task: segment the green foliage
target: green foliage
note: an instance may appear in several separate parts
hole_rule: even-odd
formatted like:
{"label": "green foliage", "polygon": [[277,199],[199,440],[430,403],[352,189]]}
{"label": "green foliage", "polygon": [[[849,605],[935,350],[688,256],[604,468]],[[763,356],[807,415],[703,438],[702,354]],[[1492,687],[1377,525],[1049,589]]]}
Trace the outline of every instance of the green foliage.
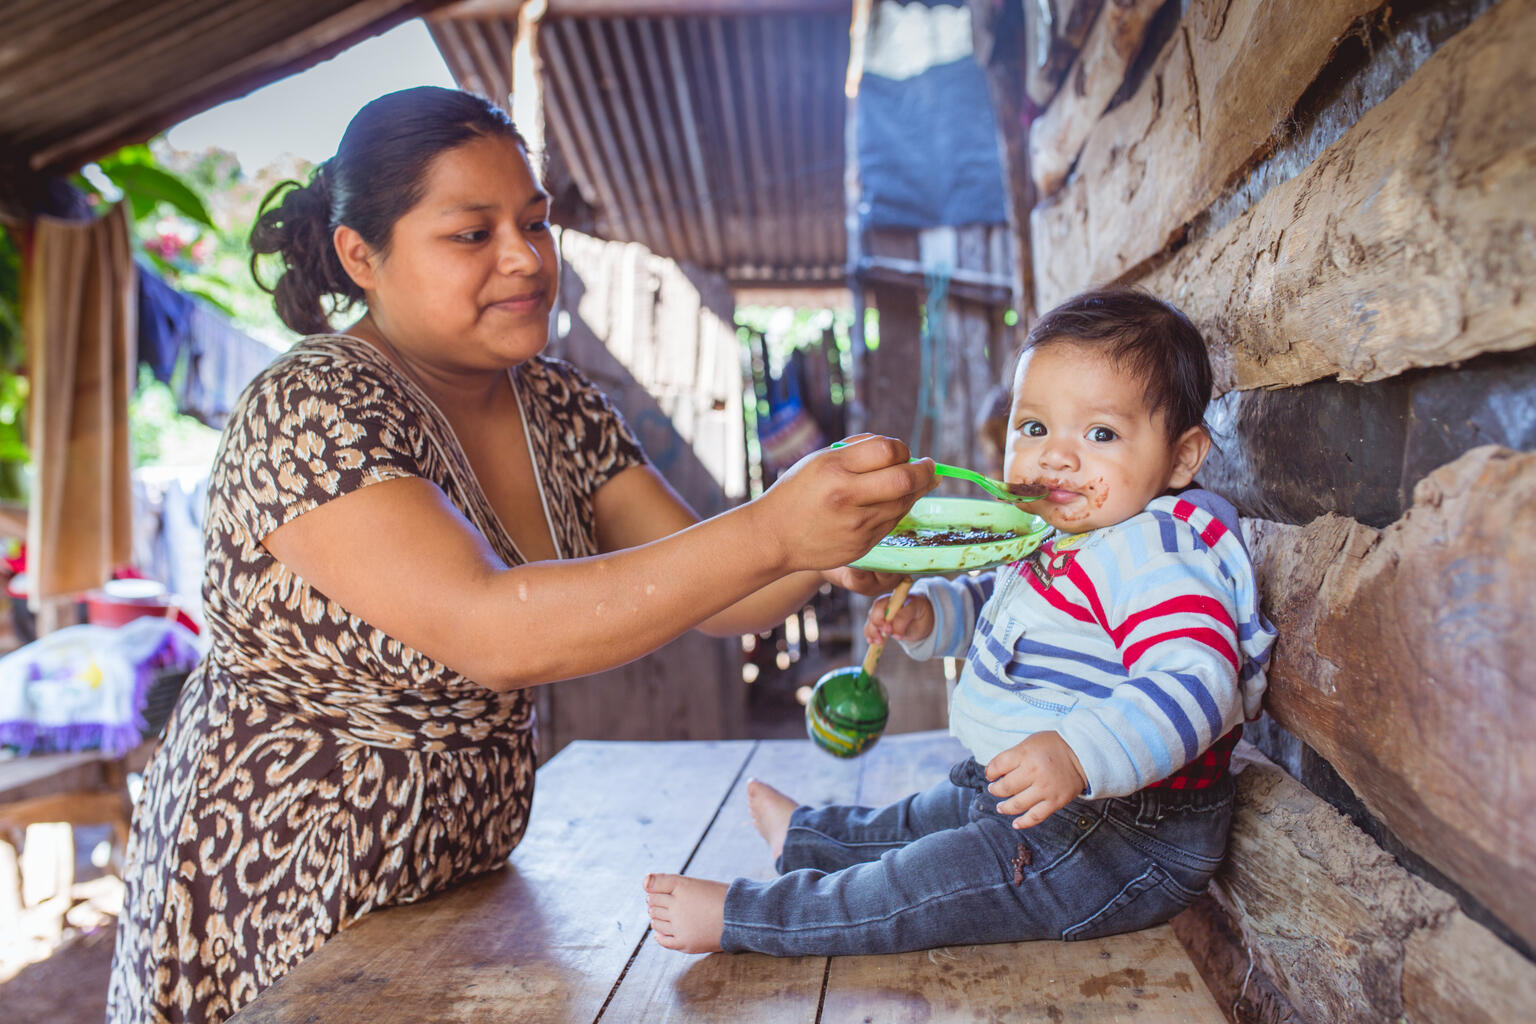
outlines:
{"label": "green foliage", "polygon": [[[189,220],[213,230],[217,229],[203,199],[178,176],[159,165],[149,146],[140,144],[128,146],[97,162],[96,167],[121,192],[128,203],[135,223],[146,221],[155,215],[163,204]],[[90,189],[89,180],[82,178],[76,183]]]}
{"label": "green foliage", "polygon": [[25,467],[30,458],[25,438],[28,381],[17,372],[25,361],[25,347],[20,318],[20,286],[21,264],[19,251],[9,232],[0,225],[0,501],[15,502],[25,498]]}
{"label": "green foliage", "polygon": [[0,369],[13,370],[24,358],[24,343],[21,331],[19,298],[21,263],[18,249],[6,228],[0,224]]}

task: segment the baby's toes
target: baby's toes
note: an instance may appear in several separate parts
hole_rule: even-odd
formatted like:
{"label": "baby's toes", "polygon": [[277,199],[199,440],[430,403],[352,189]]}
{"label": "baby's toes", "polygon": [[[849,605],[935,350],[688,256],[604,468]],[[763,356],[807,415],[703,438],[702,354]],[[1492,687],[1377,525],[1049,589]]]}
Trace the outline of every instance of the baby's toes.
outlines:
{"label": "baby's toes", "polygon": [[646,876],[643,885],[644,890],[654,896],[670,896],[675,890],[681,876],[673,874],[657,873],[651,873]]}

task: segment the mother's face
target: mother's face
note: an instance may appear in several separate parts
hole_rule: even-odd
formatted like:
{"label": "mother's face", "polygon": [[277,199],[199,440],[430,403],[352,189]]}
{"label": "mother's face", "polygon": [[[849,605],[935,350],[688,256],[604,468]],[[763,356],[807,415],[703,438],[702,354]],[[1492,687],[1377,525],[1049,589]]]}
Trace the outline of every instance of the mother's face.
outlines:
{"label": "mother's face", "polygon": [[370,260],[372,281],[364,286],[373,318],[392,344],[419,358],[456,370],[498,369],[526,360],[544,349],[559,278],[558,255],[548,221],[549,198],[536,181],[522,148],[512,139],[483,136],[436,156],[427,172],[422,199],[395,223],[387,253]]}

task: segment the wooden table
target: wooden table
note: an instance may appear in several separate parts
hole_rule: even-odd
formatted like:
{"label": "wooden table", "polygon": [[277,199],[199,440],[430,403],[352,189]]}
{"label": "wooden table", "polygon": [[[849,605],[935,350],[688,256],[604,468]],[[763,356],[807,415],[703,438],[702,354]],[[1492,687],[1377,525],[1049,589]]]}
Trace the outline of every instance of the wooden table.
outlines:
{"label": "wooden table", "polygon": [[778,1022],[1000,1021],[1220,1023],[1224,1017],[1168,926],[1103,941],[974,946],[887,956],[779,959],[755,954],[688,956],[663,949],[649,937],[641,880],[652,869],[716,878],[772,877],[771,860],[747,813],[744,784],[752,776],[774,783],[803,802],[884,802],[930,784],[962,753],[942,732],[885,737],[867,756],[840,762],[803,741],[573,742],[540,770],[529,831],[505,870],[418,905],[377,912],[334,939],[233,1018],[239,1024],[342,1021],[381,1024],[534,1021],[540,1022],[725,1021]]}

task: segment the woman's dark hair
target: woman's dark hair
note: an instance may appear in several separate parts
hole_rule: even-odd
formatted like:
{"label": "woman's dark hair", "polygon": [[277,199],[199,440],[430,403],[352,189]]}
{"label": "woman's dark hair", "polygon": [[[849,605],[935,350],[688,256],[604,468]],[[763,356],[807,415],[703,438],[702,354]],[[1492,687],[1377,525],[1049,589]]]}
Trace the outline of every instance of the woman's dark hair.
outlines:
{"label": "woman's dark hair", "polygon": [[[506,113],[485,99],[459,90],[422,86],[386,94],[364,105],[349,123],[335,155],[316,168],[307,186],[291,180],[280,183],[265,196],[250,236],[252,273],[259,287],[273,294],[276,311],[285,324],[302,335],[330,331],[329,316],[363,299],[363,293],[344,270],[333,245],[333,230],[342,224],[354,229],[375,251],[387,252],[395,222],[421,199],[427,170],[437,156],[479,137],[508,137],[526,149],[526,144]],[[284,269],[275,284],[268,288],[257,271],[260,256],[278,254]]]}
{"label": "woman's dark hair", "polygon": [[1031,328],[1020,352],[1057,343],[1075,343],[1101,347],[1114,363],[1144,381],[1146,399],[1151,410],[1162,415],[1169,440],[1175,440],[1191,427],[1202,425],[1214,379],[1205,340],[1179,309],[1140,290],[1125,288],[1106,288],[1081,293],[1044,314]]}

